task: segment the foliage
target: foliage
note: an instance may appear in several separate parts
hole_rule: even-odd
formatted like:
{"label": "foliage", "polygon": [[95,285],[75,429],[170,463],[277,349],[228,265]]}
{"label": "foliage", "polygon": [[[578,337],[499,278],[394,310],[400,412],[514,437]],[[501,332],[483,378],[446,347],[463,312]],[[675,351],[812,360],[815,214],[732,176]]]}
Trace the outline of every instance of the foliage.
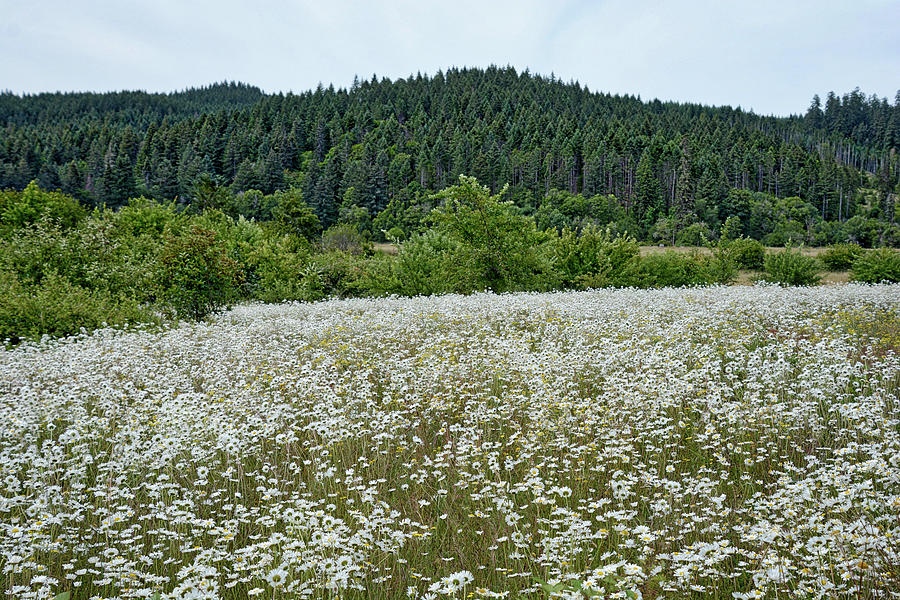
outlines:
{"label": "foliage", "polygon": [[156,276],[156,285],[160,295],[179,315],[199,319],[222,308],[237,299],[239,286],[243,276],[240,266],[228,256],[223,244],[217,240],[214,231],[193,226],[187,233],[179,236],[168,236],[163,247]]}
{"label": "foliage", "polygon": [[680,231],[677,235],[676,240],[677,245],[684,246],[705,246],[713,237],[712,232],[706,223],[694,223]]}
{"label": "foliage", "polygon": [[415,235],[401,245],[393,269],[392,278],[396,287],[389,291],[410,296],[435,294],[454,290],[454,283],[447,276],[455,256],[460,255],[460,242],[443,233],[433,230],[429,230],[424,233]]}
{"label": "foliage", "polygon": [[9,232],[22,227],[39,223],[52,222],[63,228],[70,228],[74,226],[85,216],[86,212],[76,199],[58,192],[49,192],[41,190],[36,181],[32,180],[21,192],[9,190],[0,192],[0,233]]}
{"label": "foliage", "polygon": [[847,239],[868,248],[883,246],[895,246],[900,244],[900,226],[871,217],[865,217],[861,215],[855,215],[844,223]]}
{"label": "foliage", "polygon": [[114,212],[110,211],[109,216],[119,233],[130,236],[139,236],[144,235],[161,236],[167,231],[174,231],[183,229],[187,220],[186,216],[178,211],[174,202],[167,204],[158,203],[157,201],[143,197],[131,198],[127,203]]}
{"label": "foliage", "polygon": [[900,253],[894,249],[884,247],[873,250],[867,251],[852,264],[852,278],[856,281],[868,283],[894,282],[900,282]]}
{"label": "foliage", "polygon": [[[499,292],[531,290],[677,286],[732,282],[737,268],[762,268],[763,248],[758,241],[742,237],[707,245],[709,252],[667,253],[641,258],[637,241],[618,227],[632,228],[625,219],[600,228],[593,219],[618,218],[609,198],[580,196],[558,191],[551,193],[542,206],[541,219],[557,212],[565,218],[541,232],[533,219],[504,198],[512,195],[506,190],[493,196],[473,178],[465,178],[426,202],[437,207],[429,217],[418,216],[407,223],[413,233],[402,242],[400,225],[394,227],[396,254],[376,252],[372,244],[350,223],[336,223],[312,244],[306,236],[314,235],[317,218],[297,189],[269,194],[247,192],[240,196],[271,207],[274,220],[260,223],[242,216],[234,217],[221,210],[189,211],[173,202],[165,204],[143,197],[132,199],[117,209],[99,209],[69,220],[47,216],[4,231],[0,267],[8,292],[6,330],[10,337],[26,338],[44,334],[61,335],[110,323],[158,320],[155,310],[196,319],[238,300],[285,301],[313,301],[331,296],[351,297],[469,292],[488,289]],[[48,298],[50,288],[57,294],[59,319],[33,317],[25,296]],[[787,265],[771,266],[770,280],[796,281]],[[78,298],[87,313],[65,312],[66,298]],[[702,241],[709,226],[699,222],[693,230]],[[69,199],[54,197],[58,206],[73,207]],[[27,193],[6,192],[4,197],[18,200]],[[32,186],[27,194],[41,199],[44,193]],[[804,209],[793,200],[783,206]],[[23,318],[13,319],[13,305]],[[656,221],[676,223],[674,216]],[[838,245],[825,255],[838,253]],[[853,245],[846,252],[859,252]]]}
{"label": "foliage", "polygon": [[862,256],[865,252],[858,244],[846,243],[830,245],[826,250],[819,258],[827,268],[836,271],[845,271],[850,269],[854,262]]}
{"label": "foliage", "polygon": [[101,288],[92,290],[73,283],[69,279],[54,272],[50,272],[38,282],[23,281],[13,272],[2,270],[0,274],[0,339],[15,344],[24,339],[37,339],[45,335],[54,336],[67,336],[107,326],[119,327],[134,323],[159,321],[157,317],[130,298],[114,296]]}
{"label": "foliage", "polygon": [[612,223],[624,221],[627,217],[624,209],[614,196],[602,196],[598,194],[590,197],[585,197],[581,194],[572,194],[564,190],[552,189],[545,195],[534,215],[536,224],[539,229],[544,230],[552,228],[560,231],[566,228],[576,230],[591,226],[603,228]]}
{"label": "foliage", "polygon": [[710,281],[717,284],[726,285],[732,283],[736,277],[739,266],[735,254],[735,250],[733,247],[734,240],[730,240],[722,238],[716,245],[711,243],[707,246],[711,254],[705,260],[705,264]]}
{"label": "foliage", "polygon": [[312,257],[309,269],[304,273],[304,277],[301,283],[305,290],[309,290],[310,299],[319,299],[314,297],[317,292],[323,297],[335,296],[340,298],[366,295],[369,290],[369,278],[366,270],[367,262],[359,257],[358,253],[337,249],[323,252]]}
{"label": "foliage", "polygon": [[817,284],[820,280],[820,266],[818,261],[814,258],[803,255],[800,250],[789,248],[764,256],[764,279],[785,286],[805,286]]}
{"label": "foliage", "polygon": [[510,203],[500,201],[500,195],[491,196],[488,188],[480,185],[476,179],[460,175],[459,184],[443,190],[438,196],[444,202],[435,214],[439,231],[457,243],[455,256],[447,263],[448,273],[457,291],[471,291],[487,289],[498,292],[546,287],[546,279],[552,268],[543,249],[551,237],[537,230],[533,220],[517,214]]}
{"label": "foliage", "polygon": [[317,284],[313,284],[308,278],[313,274],[309,271],[310,263],[310,256],[307,248],[289,235],[268,236],[260,240],[249,249],[246,259],[242,262],[244,271],[244,279],[248,286],[249,297],[266,302],[276,302],[302,300],[318,300],[323,296]]}
{"label": "foliage", "polygon": [[[623,598],[630,600],[635,600],[639,597],[634,589],[621,589],[623,580],[611,574],[601,578],[592,577],[585,581],[577,578],[570,578],[566,580],[553,583],[545,581],[538,577],[534,578],[550,600],[562,598],[595,599],[601,599],[610,597]],[[654,580],[655,588],[659,588],[658,579]]]}
{"label": "foliage", "polygon": [[311,240],[321,231],[321,226],[318,218],[314,212],[304,201],[300,190],[293,189],[274,193],[275,207],[271,210],[273,221],[286,232]]}
{"label": "foliage", "polygon": [[560,287],[566,288],[588,288],[621,285],[625,282],[627,273],[631,271],[639,260],[639,248],[636,241],[628,235],[612,237],[609,229],[602,230],[591,225],[578,234],[565,228],[552,244],[553,261]]}
{"label": "foliage", "polygon": [[738,267],[742,269],[759,270],[763,269],[763,264],[765,253],[765,248],[759,241],[749,238],[741,237],[734,240],[729,243],[729,250],[733,259]]}
{"label": "foliage", "polygon": [[357,255],[371,253],[371,245],[361,233],[352,225],[344,223],[338,223],[328,228],[322,235],[320,242],[322,249],[327,252],[332,251],[342,252]]}
{"label": "foliage", "polygon": [[729,241],[734,240],[740,237],[743,229],[740,218],[736,215],[729,215],[726,219],[721,231],[720,238]]}
{"label": "foliage", "polygon": [[710,263],[708,258],[701,255],[696,251],[689,253],[670,251],[650,254],[641,259],[628,274],[630,284],[636,287],[644,288],[661,287],[678,287],[710,284],[716,281],[715,276],[709,267]]}

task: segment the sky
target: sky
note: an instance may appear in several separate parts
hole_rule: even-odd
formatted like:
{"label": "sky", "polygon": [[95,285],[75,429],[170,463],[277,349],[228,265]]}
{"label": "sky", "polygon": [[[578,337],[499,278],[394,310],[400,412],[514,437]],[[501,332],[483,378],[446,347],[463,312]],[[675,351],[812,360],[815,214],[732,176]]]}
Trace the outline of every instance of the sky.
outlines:
{"label": "sky", "polygon": [[303,92],[319,84],[349,87],[355,76],[394,79],[456,67],[484,67],[495,64],[576,81],[596,91],[706,104],[739,106],[760,114],[786,115],[804,113],[813,95],[834,91],[840,95],[856,88],[893,101],[900,83],[900,0],[659,1],[645,0],[444,0],[352,1],[338,0],[213,0],[0,0],[0,89],[20,94],[47,91],[178,90],[221,81],[244,81],[270,92]]}

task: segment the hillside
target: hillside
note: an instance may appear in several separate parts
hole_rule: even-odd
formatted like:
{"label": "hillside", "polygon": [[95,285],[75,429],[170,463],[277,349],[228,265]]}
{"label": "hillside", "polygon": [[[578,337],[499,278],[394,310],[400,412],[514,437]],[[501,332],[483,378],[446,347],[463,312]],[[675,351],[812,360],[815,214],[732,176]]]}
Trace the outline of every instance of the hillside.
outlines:
{"label": "hillside", "polygon": [[[495,191],[509,183],[508,197],[527,213],[534,212],[551,189],[584,197],[613,196],[630,229],[647,238],[661,218],[670,217],[677,228],[698,220],[714,231],[733,213],[747,221],[747,195],[735,197],[730,190],[803,200],[805,214],[797,221],[843,221],[865,210],[865,216],[892,222],[900,162],[896,152],[900,137],[900,97],[892,105],[856,90],[841,97],[830,93],[823,104],[816,95],[805,116],[765,117],[736,108],[653,101],[592,91],[580,84],[492,66],[486,69],[453,69],[430,76],[358,81],[349,89],[323,88],[298,94],[266,94],[246,84],[222,84],[170,94],[143,93],[0,95],[0,188],[22,189],[34,178],[45,190],[58,188],[88,203],[115,207],[137,195],[191,203],[202,180],[237,194],[253,188],[267,194],[291,187],[300,188],[324,226],[355,216],[362,229],[401,224],[399,215],[464,174],[473,175]],[[386,208],[393,217],[371,223]]]}

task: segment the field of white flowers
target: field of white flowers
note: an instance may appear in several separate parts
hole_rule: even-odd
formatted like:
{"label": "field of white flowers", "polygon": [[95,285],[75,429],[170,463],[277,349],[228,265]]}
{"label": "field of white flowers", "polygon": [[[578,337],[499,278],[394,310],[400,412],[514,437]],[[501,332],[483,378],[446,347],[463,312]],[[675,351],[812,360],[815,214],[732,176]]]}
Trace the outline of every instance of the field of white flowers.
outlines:
{"label": "field of white flowers", "polygon": [[679,598],[900,598],[900,286],[846,286],[799,289],[748,287],[335,301],[314,304],[243,306],[207,322],[164,331],[102,331],[67,340],[0,350],[0,586],[11,598],[51,598],[68,591],[72,598],[314,598],[545,598],[555,589],[558,597]]}

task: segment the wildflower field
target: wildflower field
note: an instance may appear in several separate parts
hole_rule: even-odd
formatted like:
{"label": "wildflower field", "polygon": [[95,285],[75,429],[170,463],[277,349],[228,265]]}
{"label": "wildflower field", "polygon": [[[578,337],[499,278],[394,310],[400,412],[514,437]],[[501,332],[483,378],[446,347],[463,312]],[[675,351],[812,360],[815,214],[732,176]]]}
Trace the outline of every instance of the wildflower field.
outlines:
{"label": "wildflower field", "polygon": [[897,598],[900,590],[900,286],[848,285],[800,289],[769,286],[430,297],[243,306],[205,322],[162,331],[103,331],[0,351],[0,588],[11,598],[259,598],[421,599],[426,598]]}

